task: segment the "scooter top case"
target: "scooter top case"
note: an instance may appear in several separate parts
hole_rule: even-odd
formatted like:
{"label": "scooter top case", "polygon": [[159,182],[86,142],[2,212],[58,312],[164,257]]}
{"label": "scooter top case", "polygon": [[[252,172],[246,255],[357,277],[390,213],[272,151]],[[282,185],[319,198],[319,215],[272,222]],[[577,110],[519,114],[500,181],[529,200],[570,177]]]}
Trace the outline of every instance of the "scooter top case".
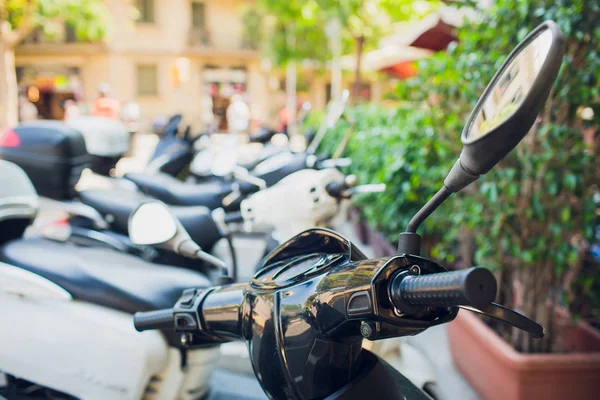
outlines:
{"label": "scooter top case", "polygon": [[82,116],[67,120],[65,124],[79,131],[83,134],[88,152],[91,156],[91,169],[98,174],[108,175],[111,169],[115,167],[120,158],[124,156],[129,150],[130,140],[130,134],[126,126],[120,121],[110,119],[102,117],[90,116]]}
{"label": "scooter top case", "polygon": [[73,198],[76,193],[74,188],[81,176],[82,171],[90,165],[90,155],[88,154],[84,137],[79,131],[70,127],[59,121],[36,121],[18,124],[14,129],[4,132],[0,137],[0,158],[15,163],[26,172],[37,191],[39,195],[59,200]]}

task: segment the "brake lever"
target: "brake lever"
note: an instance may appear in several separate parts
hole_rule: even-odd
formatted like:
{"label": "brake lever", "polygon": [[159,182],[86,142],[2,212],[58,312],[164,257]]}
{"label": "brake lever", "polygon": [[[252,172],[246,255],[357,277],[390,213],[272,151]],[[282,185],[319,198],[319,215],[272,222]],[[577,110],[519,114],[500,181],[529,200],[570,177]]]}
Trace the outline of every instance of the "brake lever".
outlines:
{"label": "brake lever", "polygon": [[509,324],[519,329],[527,332],[534,338],[538,339],[544,337],[544,329],[541,325],[516,311],[513,310],[496,303],[492,302],[482,310],[469,306],[462,305],[457,307],[470,311],[496,319]]}
{"label": "brake lever", "polygon": [[345,167],[349,166],[353,163],[351,158],[339,158],[337,159],[329,159],[321,161],[317,161],[316,164],[316,169],[324,169],[328,168]]}
{"label": "brake lever", "polygon": [[368,184],[356,186],[348,189],[341,192],[342,197],[351,197],[356,194],[373,193],[380,193],[386,191],[386,184],[380,183],[382,184]]}

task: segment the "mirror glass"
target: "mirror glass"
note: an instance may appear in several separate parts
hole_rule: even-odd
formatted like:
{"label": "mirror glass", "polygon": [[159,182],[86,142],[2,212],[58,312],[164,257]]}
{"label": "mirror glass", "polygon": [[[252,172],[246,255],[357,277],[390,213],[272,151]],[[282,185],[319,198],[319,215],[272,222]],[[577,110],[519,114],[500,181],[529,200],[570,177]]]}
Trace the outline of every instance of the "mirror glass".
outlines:
{"label": "mirror glass", "polygon": [[530,41],[512,60],[503,70],[491,89],[486,92],[486,96],[465,137],[471,141],[485,135],[512,115],[518,108],[528,93],[536,79],[547,57],[553,41],[553,36],[550,30],[546,29]]}
{"label": "mirror glass", "polygon": [[132,215],[129,221],[129,236],[133,243],[137,245],[156,245],[164,243],[172,239],[177,234],[177,225],[175,219],[169,210],[167,206],[159,202],[151,202],[140,205]]}

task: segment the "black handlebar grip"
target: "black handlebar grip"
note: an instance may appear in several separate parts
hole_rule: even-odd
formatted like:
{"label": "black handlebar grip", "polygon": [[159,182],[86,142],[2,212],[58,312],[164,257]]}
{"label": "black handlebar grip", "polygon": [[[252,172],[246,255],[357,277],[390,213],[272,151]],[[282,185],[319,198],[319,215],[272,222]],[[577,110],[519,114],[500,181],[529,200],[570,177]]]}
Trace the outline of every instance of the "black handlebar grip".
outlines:
{"label": "black handlebar grip", "polygon": [[164,309],[160,310],[145,312],[136,312],[134,315],[134,326],[137,331],[141,332],[146,330],[161,329],[166,329],[174,327],[173,313],[173,309]]}
{"label": "black handlebar grip", "polygon": [[346,185],[344,181],[340,181],[342,182],[331,182],[326,185],[326,190],[329,195],[335,198],[341,197],[342,192],[347,189]]}
{"label": "black handlebar grip", "polygon": [[391,294],[392,300],[397,307],[402,309],[401,305],[416,306],[451,306],[466,305],[481,309],[488,305],[495,299],[497,290],[497,283],[493,274],[487,269],[474,267],[464,270],[431,274],[420,276],[399,274],[392,282]]}

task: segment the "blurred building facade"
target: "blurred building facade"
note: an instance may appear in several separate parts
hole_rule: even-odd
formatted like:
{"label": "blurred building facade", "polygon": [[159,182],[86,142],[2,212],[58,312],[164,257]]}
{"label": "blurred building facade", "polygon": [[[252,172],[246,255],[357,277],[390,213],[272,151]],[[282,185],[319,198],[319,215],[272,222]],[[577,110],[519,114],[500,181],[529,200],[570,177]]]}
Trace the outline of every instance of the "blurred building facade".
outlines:
{"label": "blurred building facade", "polygon": [[[226,127],[226,109],[233,94],[240,93],[251,107],[254,118],[271,123],[285,102],[285,77],[282,70],[272,71],[268,62],[261,59],[258,44],[249,40],[244,25],[244,13],[256,0],[104,0],[113,20],[108,35],[102,42],[79,42],[71,28],[63,26],[52,39],[35,31],[16,51],[17,75],[21,92],[37,105],[39,118],[63,119],[65,100],[73,99],[83,105],[89,105],[97,98],[99,85],[106,83],[111,86],[111,95],[123,104],[133,101],[141,107],[142,128],[148,128],[155,119],[179,112],[197,130],[210,126],[222,129]],[[364,82],[359,95],[364,100],[379,101],[385,92],[393,89],[394,79],[404,79],[403,73],[415,74],[413,61],[445,47],[454,36],[447,31],[452,28],[434,14],[420,22],[400,25],[397,33],[381,41],[381,48],[365,54],[363,62]],[[314,109],[322,109],[330,97],[332,71],[316,68],[309,61],[298,66],[297,89],[299,104],[305,100],[311,101]],[[343,88],[351,88],[353,81],[354,55],[342,58]],[[132,19],[132,4],[139,10],[138,19]],[[431,43],[420,43],[424,39],[436,39]],[[444,42],[437,49],[440,39]]]}
{"label": "blurred building facade", "polygon": [[123,104],[133,100],[141,106],[143,122],[148,125],[157,117],[180,111],[195,127],[203,126],[215,115],[214,124],[221,124],[230,95],[240,92],[248,102],[265,115],[271,113],[273,91],[279,90],[269,80],[269,72],[262,69],[257,43],[251,43],[244,39],[242,15],[245,7],[251,6],[253,0],[133,0],[140,13],[136,22],[131,19],[131,9],[126,0],[105,0],[113,21],[108,37],[101,43],[79,43],[68,26],[51,40],[36,32],[17,49],[16,57],[18,80],[22,90],[34,89],[29,97],[39,98],[37,102],[41,117],[61,119],[65,99],[73,98],[83,104],[90,104],[96,98],[99,85],[107,82],[110,86],[112,95]]}

